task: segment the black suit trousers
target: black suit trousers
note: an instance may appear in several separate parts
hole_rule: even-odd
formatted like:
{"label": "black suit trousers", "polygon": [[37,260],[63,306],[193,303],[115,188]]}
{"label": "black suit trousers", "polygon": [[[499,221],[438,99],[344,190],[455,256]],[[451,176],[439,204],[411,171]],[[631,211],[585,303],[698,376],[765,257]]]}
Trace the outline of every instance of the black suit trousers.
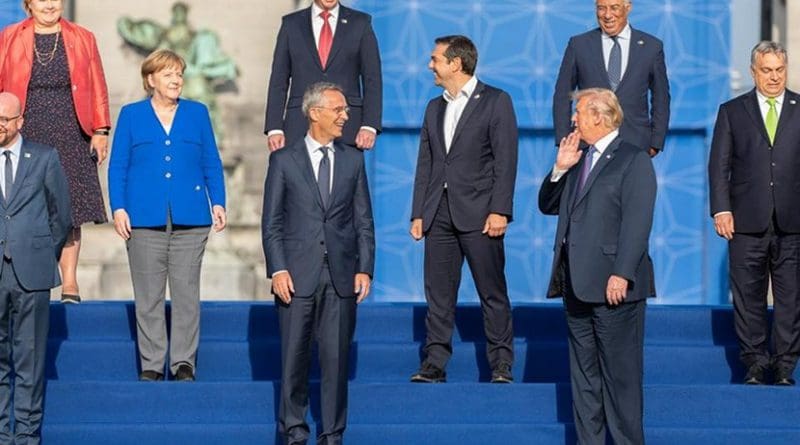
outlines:
{"label": "black suit trousers", "polygon": [[425,239],[424,272],[425,291],[428,308],[426,319],[427,334],[424,349],[425,361],[441,369],[445,368],[452,354],[452,336],[455,320],[455,312],[463,262],[466,258],[479,295],[483,314],[485,335],[487,339],[487,358],[492,369],[502,362],[513,364],[513,332],[510,302],[507,293],[505,274],[504,236],[493,238],[478,231],[463,232],[458,230],[452,222],[446,190],[442,196],[434,219]]}
{"label": "black suit trousers", "polygon": [[282,374],[278,429],[284,443],[290,445],[306,444],[310,432],[306,419],[309,403],[309,375],[313,340],[317,342],[321,375],[321,425],[316,443],[328,445],[341,444],[347,416],[349,361],[350,347],[354,333],[356,317],[356,297],[341,298],[336,292],[333,286],[327,261],[321,271],[320,283],[312,296],[295,296],[288,305],[276,298],[281,338],[282,364]]}
{"label": "black suit trousers", "polygon": [[[734,322],[740,348],[740,358],[746,366],[758,365],[765,368],[772,366],[793,371],[800,354],[800,235],[781,232],[773,222],[765,233],[757,234],[736,233],[729,244],[730,280],[734,306]],[[771,336],[768,335],[767,290],[770,277],[772,281],[774,315]],[[770,338],[773,352],[771,357],[769,345]]]}

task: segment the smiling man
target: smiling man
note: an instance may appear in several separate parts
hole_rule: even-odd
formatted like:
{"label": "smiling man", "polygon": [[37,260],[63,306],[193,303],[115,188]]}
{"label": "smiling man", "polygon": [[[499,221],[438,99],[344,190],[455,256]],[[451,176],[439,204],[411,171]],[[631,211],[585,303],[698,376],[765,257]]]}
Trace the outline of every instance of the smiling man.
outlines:
{"label": "smiling man", "polygon": [[[747,370],[744,383],[757,385],[768,382],[768,372],[772,371],[774,385],[790,386],[796,384],[793,375],[800,352],[800,290],[797,271],[800,263],[800,208],[797,204],[797,193],[800,188],[800,126],[795,124],[800,117],[800,95],[786,89],[787,71],[787,53],[781,44],[765,41],[756,45],[751,52],[751,73],[755,85],[754,89],[721,105],[717,116],[709,159],[710,208],[716,232],[728,241],[730,285],[733,298],[735,329],[739,340],[740,358]],[[770,278],[772,282],[774,304],[772,332],[768,334],[767,290]]]}
{"label": "smiling man", "polygon": [[670,115],[670,94],[662,42],[654,36],[632,28],[627,19],[633,7],[630,0],[595,0],[598,28],[570,38],[560,67],[553,98],[553,115],[556,145],[571,132],[570,119],[572,108],[571,95],[576,89],[607,88],[615,92],[625,115],[620,131],[622,138],[655,156],[663,149]]}
{"label": "smiling man", "polygon": [[309,403],[309,372],[313,339],[317,340],[321,373],[321,422],[316,443],[327,445],[341,444],[346,423],[350,345],[355,327],[356,307],[369,293],[374,264],[374,227],[363,153],[353,147],[333,142],[341,135],[350,111],[341,88],[331,83],[315,83],[303,95],[302,110],[308,121],[307,135],[285,149],[271,153],[265,186],[262,221],[262,237],[268,273],[276,300],[281,338],[282,364],[281,392],[278,428],[285,444],[296,445],[307,443],[310,432],[306,419]]}

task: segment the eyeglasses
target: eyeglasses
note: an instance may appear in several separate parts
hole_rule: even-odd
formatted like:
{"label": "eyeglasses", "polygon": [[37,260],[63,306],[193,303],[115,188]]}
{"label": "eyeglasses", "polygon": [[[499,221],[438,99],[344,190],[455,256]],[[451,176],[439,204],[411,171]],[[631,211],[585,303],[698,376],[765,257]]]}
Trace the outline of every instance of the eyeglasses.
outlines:
{"label": "eyeglasses", "polygon": [[6,126],[11,122],[15,120],[21,116],[20,114],[17,115],[12,117],[8,117],[0,116],[0,125],[2,126]]}
{"label": "eyeglasses", "polygon": [[336,113],[337,114],[345,113],[349,114],[350,112],[350,107],[348,106],[342,106],[331,108],[327,107],[318,106],[313,108],[316,108],[330,110]]}

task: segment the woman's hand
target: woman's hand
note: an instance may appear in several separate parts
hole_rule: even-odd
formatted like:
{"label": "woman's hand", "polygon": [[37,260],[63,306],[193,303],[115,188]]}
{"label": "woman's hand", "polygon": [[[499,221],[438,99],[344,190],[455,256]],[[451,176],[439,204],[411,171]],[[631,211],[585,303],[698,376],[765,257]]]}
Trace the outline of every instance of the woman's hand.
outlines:
{"label": "woman's hand", "polygon": [[91,139],[90,146],[90,150],[94,149],[97,154],[97,165],[99,166],[107,158],[108,154],[108,135],[94,134]]}
{"label": "woman's hand", "polygon": [[212,213],[214,222],[213,224],[213,228],[215,232],[220,232],[226,228],[227,222],[226,212],[225,208],[219,205],[214,205],[212,208]]}
{"label": "woman's hand", "polygon": [[113,212],[113,218],[115,230],[119,236],[126,240],[130,239],[131,231],[131,226],[129,217],[125,209],[119,209]]}

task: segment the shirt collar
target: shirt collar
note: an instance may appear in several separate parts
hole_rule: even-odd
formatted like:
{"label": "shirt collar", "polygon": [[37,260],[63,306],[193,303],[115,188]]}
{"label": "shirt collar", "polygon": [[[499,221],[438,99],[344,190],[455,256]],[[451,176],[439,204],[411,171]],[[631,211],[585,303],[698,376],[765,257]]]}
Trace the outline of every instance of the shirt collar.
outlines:
{"label": "shirt collar", "polygon": [[19,160],[21,149],[23,137],[20,135],[19,136],[15,142],[9,146],[4,148],[0,149],[0,153],[1,153],[7,150],[11,150],[12,154]]}
{"label": "shirt collar", "polygon": [[[630,40],[631,32],[631,28],[630,23],[627,23],[625,27],[623,29],[617,36],[619,38],[623,40]],[[603,37],[611,40],[611,36],[604,32],[601,27],[601,32]]]}
{"label": "shirt collar", "polygon": [[[310,133],[307,133],[304,139],[307,150],[310,156],[315,154],[320,147],[327,146],[322,144],[317,141],[312,137],[311,137]],[[331,153],[335,153],[334,143],[332,142],[327,145]]]}
{"label": "shirt collar", "polygon": [[[768,97],[764,95],[757,89],[756,88],[756,92],[759,104],[765,104],[768,99]],[[784,88],[784,92],[780,95],[774,98],[778,106],[782,104],[786,93]]]}
{"label": "shirt collar", "polygon": [[[320,14],[322,13],[323,9],[318,6],[317,4],[312,2],[312,18],[320,18]],[[339,14],[340,4],[338,3],[333,9],[329,10],[330,16],[332,18],[335,20]]]}
{"label": "shirt collar", "polygon": [[601,156],[611,143],[617,138],[620,130],[616,129],[601,138],[593,145],[598,152]]}
{"label": "shirt collar", "polygon": [[[471,97],[477,85],[477,78],[473,75],[462,87],[459,93],[459,97],[465,97],[467,98]],[[459,98],[451,96],[449,92],[445,89],[443,93],[443,97],[448,103],[453,101]]]}

